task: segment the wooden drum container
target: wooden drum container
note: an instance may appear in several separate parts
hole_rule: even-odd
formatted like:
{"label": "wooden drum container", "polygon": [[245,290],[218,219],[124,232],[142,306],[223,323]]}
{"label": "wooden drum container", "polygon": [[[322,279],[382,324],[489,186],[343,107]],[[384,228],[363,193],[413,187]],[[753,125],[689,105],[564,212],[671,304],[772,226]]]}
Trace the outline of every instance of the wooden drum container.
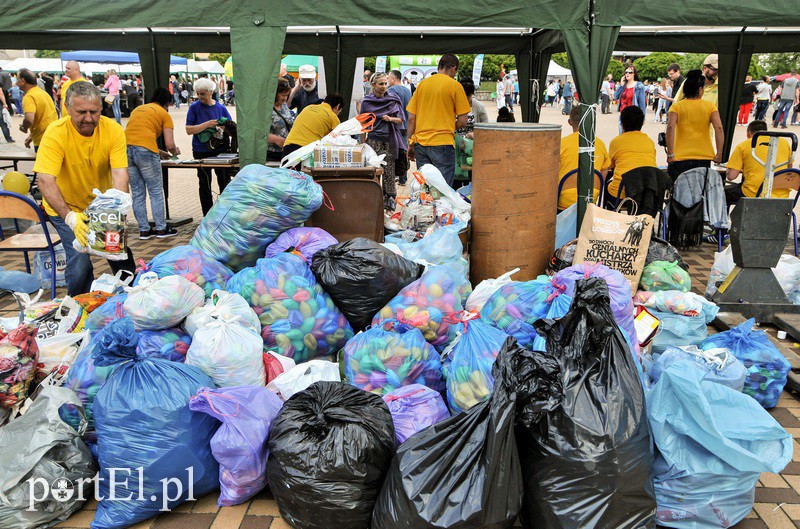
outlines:
{"label": "wooden drum container", "polygon": [[480,123],[474,127],[472,206],[470,254],[470,278],[473,284],[489,278],[495,278],[514,268],[521,268],[512,278],[518,281],[530,280],[544,273],[549,259],[554,251],[561,127],[557,125],[526,123]]}

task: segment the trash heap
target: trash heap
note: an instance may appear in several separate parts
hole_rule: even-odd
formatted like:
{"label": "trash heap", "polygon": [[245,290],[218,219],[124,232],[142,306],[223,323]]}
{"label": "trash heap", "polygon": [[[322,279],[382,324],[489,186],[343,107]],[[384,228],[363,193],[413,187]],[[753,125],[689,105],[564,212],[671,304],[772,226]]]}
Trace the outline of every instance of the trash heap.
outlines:
{"label": "trash heap", "polygon": [[[286,522],[297,529],[330,529],[333,522],[354,529],[511,528],[518,519],[526,529],[577,528],[729,527],[749,514],[759,473],[780,471],[791,459],[793,438],[764,410],[776,404],[791,366],[753,322],[709,337],[706,328],[718,308],[691,290],[691,280],[677,250],[653,237],[636,293],[623,273],[597,263],[571,263],[569,244],[557,250],[548,273],[530,281],[513,281],[514,271],[471,287],[458,226],[439,226],[421,233],[400,232],[381,244],[365,239],[338,241],[321,229],[300,226],[321,203],[322,190],[308,176],[288,170],[248,165],[225,190],[188,245],[169,249],[144,264],[132,284],[118,277],[102,277],[90,295],[27,304],[20,317],[0,323],[0,528],[29,529],[56,525],[80,508],[98,474],[101,499],[91,526],[97,529],[129,527],[189,500],[219,490],[219,506],[241,505],[268,486]],[[29,510],[30,477],[50,484],[64,478],[82,490],[63,502],[34,489],[34,510]],[[117,498],[109,497],[110,481],[120,469],[140,469],[115,479]]]}

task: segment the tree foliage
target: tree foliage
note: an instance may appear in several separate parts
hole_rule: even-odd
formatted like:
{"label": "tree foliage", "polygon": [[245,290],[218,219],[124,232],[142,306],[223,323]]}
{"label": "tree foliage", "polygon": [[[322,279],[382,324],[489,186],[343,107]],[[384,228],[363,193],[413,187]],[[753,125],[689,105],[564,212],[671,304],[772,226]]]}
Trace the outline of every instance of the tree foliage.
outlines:
{"label": "tree foliage", "polygon": [[567,55],[565,52],[558,52],[560,53],[555,53],[551,55],[551,60],[560,66],[564,68],[570,68]]}
{"label": "tree foliage", "polygon": [[611,75],[613,80],[617,80],[621,79],[624,73],[625,67],[621,61],[612,58],[609,62],[606,72],[606,75]]}
{"label": "tree foliage", "polygon": [[764,54],[759,57],[759,62],[763,69],[763,75],[768,75],[772,76],[790,73],[792,69],[797,69],[800,65],[800,53],[796,52],[789,52],[787,53],[778,53]]}
{"label": "tree foliage", "polygon": [[61,54],[63,50],[35,50],[35,58],[60,58],[60,54]]}
{"label": "tree foliage", "polygon": [[673,63],[680,63],[682,56],[671,52],[653,52],[646,56],[638,58],[633,62],[638,72],[638,76],[641,81],[647,80],[654,81],[662,77],[666,76],[668,66]]}

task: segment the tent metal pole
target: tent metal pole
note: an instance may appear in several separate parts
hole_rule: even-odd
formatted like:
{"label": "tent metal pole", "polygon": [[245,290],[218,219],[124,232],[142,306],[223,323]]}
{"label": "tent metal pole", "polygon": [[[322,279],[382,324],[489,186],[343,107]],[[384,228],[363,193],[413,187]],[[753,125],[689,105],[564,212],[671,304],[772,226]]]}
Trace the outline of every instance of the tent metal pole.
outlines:
{"label": "tent metal pole", "polygon": [[154,72],[156,77],[156,80],[161,79],[161,75],[160,75],[157,56],[157,52],[155,38],[152,28],[148,27],[147,29],[149,33],[150,39],[151,48],[151,52],[153,63]]}
{"label": "tent metal pole", "polygon": [[337,94],[341,92],[341,36],[340,28],[337,24],[336,29],[337,40],[336,59],[336,83],[335,90]]}

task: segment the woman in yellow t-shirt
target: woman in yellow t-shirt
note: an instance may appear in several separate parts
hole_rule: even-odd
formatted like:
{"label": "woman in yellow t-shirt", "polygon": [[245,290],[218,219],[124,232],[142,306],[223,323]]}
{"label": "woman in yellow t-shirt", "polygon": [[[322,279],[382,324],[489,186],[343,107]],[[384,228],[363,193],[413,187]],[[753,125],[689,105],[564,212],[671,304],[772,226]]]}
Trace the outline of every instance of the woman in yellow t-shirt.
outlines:
{"label": "woman in yellow t-shirt", "polygon": [[[668,122],[666,134],[668,173],[674,180],[683,172],[696,167],[710,167],[711,161],[719,163],[721,159],[724,137],[722,125],[719,113],[714,104],[702,99],[705,81],[701,70],[690,70],[682,86],[684,98],[671,106],[668,115]],[[713,127],[716,152],[709,133],[709,127]]]}

